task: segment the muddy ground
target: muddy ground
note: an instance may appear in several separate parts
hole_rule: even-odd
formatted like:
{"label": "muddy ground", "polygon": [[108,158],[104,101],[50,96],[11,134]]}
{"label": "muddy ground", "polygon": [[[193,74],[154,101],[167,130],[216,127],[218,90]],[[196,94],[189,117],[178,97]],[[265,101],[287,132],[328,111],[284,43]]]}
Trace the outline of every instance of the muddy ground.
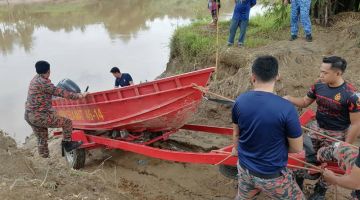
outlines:
{"label": "muddy ground", "polygon": [[[30,136],[23,148],[18,148],[14,140],[2,133],[0,133],[0,199],[26,199],[30,200],[49,199],[132,199],[167,200],[209,199],[224,200],[233,199],[236,192],[236,182],[221,176],[216,166],[178,163],[159,160],[118,150],[92,150],[87,155],[86,168],[76,171],[68,168],[65,159],[61,156],[59,139],[52,138],[50,143],[51,159],[42,159],[37,155],[35,138]],[[360,88],[360,56],[360,14],[349,13],[337,16],[332,27],[326,28],[315,26],[313,43],[307,43],[302,39],[292,42],[286,40],[275,42],[266,46],[252,49],[244,48],[232,48],[222,47],[221,52],[220,63],[216,78],[211,81],[210,90],[216,93],[233,98],[250,88],[248,79],[250,62],[258,55],[269,54],[276,56],[279,60],[281,65],[281,80],[277,83],[276,90],[279,95],[289,94],[299,96],[303,96],[311,84],[317,79],[322,56],[327,55],[338,55],[347,59],[349,64],[345,77],[357,87]],[[204,101],[190,122],[223,126],[230,126],[230,108],[210,102]],[[230,138],[187,132],[180,132],[179,134],[171,137],[175,144],[183,142],[192,150],[198,150],[219,147],[230,144]],[[170,61],[167,74],[174,73],[169,69],[175,69],[182,64],[176,62],[176,58]],[[349,195],[349,190],[339,189],[337,199],[347,199]],[[334,188],[330,188],[326,199],[334,199]],[[209,63],[198,64],[197,68],[202,68],[209,65]],[[311,188],[312,184],[308,182],[307,187]],[[209,58],[211,63],[215,58]]]}

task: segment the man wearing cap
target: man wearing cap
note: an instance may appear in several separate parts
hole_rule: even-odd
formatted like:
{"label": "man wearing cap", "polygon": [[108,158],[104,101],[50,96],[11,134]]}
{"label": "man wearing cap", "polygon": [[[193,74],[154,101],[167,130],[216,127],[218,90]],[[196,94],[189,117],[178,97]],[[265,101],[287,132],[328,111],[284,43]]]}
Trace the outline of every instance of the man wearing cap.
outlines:
{"label": "man wearing cap", "polygon": [[31,81],[29,86],[27,100],[25,106],[25,119],[32,128],[35,135],[36,135],[38,142],[38,151],[40,156],[44,158],[49,158],[49,151],[47,142],[48,140],[48,128],[57,128],[61,127],[63,130],[63,139],[62,144],[65,150],[69,152],[81,146],[81,142],[71,141],[72,125],[72,121],[69,119],[58,115],[52,107],[52,96],[57,96],[69,99],[77,99],[86,97],[88,93],[82,93],[84,94],[70,92],[58,87],[54,86],[49,78],[50,74],[50,64],[45,61],[38,61],[35,65],[37,74]]}
{"label": "man wearing cap", "polygon": [[118,67],[113,67],[110,71],[116,79],[115,80],[115,88],[118,88],[119,86],[123,87],[133,85],[133,80],[130,74],[126,73],[121,73]]}

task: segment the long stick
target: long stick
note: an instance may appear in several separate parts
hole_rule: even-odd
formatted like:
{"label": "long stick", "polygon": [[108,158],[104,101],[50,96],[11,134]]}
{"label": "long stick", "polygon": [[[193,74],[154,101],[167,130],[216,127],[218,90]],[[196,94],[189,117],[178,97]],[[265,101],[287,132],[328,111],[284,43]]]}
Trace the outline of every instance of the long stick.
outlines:
{"label": "long stick", "polygon": [[[216,76],[217,76],[218,71],[219,55],[219,28],[218,24],[219,18],[219,12],[217,2],[215,2],[216,4],[216,33],[217,31],[216,38],[216,55],[215,66]],[[215,81],[217,78],[217,77],[215,77]]]}
{"label": "long stick", "polygon": [[334,196],[335,196],[334,199],[337,200],[338,200],[338,194],[337,185],[334,186],[335,191]]}
{"label": "long stick", "polygon": [[326,135],[319,132],[315,130],[308,128],[304,126],[302,126],[302,129],[313,132],[314,133],[318,135],[326,138],[333,141],[345,143],[353,148],[357,149],[360,148],[356,146],[343,141],[337,139]]}

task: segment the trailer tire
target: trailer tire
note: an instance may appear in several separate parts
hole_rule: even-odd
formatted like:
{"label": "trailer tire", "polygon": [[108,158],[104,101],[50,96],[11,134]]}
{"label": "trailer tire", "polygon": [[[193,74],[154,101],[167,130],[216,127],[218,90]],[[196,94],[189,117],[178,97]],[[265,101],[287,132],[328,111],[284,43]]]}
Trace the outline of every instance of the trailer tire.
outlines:
{"label": "trailer tire", "polygon": [[238,175],[238,171],[236,166],[222,165],[220,165],[219,168],[220,173],[224,176],[231,179],[237,180],[238,176],[236,175]]}
{"label": "trailer tire", "polygon": [[65,157],[65,158],[69,166],[74,169],[80,169],[84,167],[85,163],[86,154],[85,149],[79,148],[81,149],[76,149],[69,152],[67,152],[64,150],[63,149]]}

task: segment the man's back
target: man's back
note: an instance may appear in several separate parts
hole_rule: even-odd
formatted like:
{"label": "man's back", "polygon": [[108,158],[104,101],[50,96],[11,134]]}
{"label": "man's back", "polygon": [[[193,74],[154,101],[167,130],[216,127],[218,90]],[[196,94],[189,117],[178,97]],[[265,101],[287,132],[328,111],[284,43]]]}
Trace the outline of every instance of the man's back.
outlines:
{"label": "man's back", "polygon": [[284,169],[287,163],[288,145],[287,138],[296,138],[301,136],[301,129],[297,113],[293,105],[286,100],[272,93],[259,91],[250,91],[239,96],[237,99],[233,109],[233,122],[238,124],[240,130],[239,139],[239,146],[238,150],[239,162],[242,166],[252,171],[263,174],[272,174]]}

